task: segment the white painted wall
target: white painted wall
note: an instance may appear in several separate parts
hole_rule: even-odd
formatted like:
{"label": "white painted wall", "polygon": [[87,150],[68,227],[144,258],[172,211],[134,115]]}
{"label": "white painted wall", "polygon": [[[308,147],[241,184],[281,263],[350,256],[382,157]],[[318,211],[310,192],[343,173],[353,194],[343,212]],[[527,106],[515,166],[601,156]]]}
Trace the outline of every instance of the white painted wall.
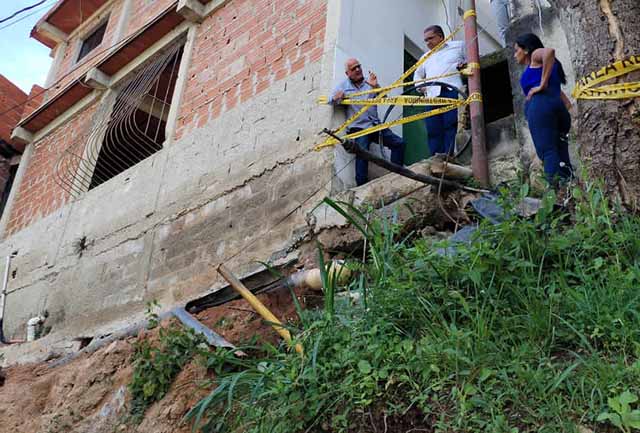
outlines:
{"label": "white painted wall", "polygon": [[[422,49],[426,49],[423,39],[423,29],[429,25],[440,24],[449,34],[449,28],[454,29],[463,22],[458,13],[459,0],[448,0],[446,13],[443,0],[402,0],[402,2],[393,2],[386,0],[342,0],[341,5],[340,22],[336,48],[336,58],[333,81],[337,83],[345,77],[343,67],[345,60],[351,57],[357,57],[363,65],[365,73],[369,70],[374,70],[383,84],[387,84],[398,78],[403,71],[403,54],[405,47],[405,36]],[[478,23],[485,31],[480,33],[479,39],[481,54],[488,54],[500,48],[495,21],[492,14],[489,0],[477,0]],[[461,40],[465,37],[461,30],[455,38]]]}
{"label": "white painted wall", "polygon": [[433,24],[441,24],[445,22],[444,9],[440,0],[404,0],[400,3],[386,0],[343,0],[338,39],[336,49],[336,59],[334,72],[335,84],[345,78],[344,63],[350,57],[357,57],[362,64],[365,74],[370,70],[375,71],[382,85],[391,83],[402,75],[405,44],[405,35],[416,45],[424,49],[423,31],[426,26]]}
{"label": "white painted wall", "polygon": [[[402,0],[402,2],[394,2],[386,0],[342,0],[339,29],[336,45],[334,69],[334,85],[345,79],[344,64],[347,59],[353,57],[358,58],[363,68],[366,77],[369,71],[375,72],[381,85],[391,84],[401,76],[404,70],[405,37],[424,50],[423,31],[428,25],[445,23],[444,9],[441,0]],[[347,163],[353,158],[337,146],[335,167],[339,178],[345,187],[355,187],[355,168],[353,163]],[[394,119],[400,117],[401,111],[397,107],[389,118]],[[376,176],[375,168],[370,166],[370,179]],[[401,136],[403,127],[396,127],[393,131]],[[381,118],[386,107],[379,107]],[[402,91],[398,89],[391,94],[398,94]],[[385,154],[389,157],[390,152],[386,149]]]}

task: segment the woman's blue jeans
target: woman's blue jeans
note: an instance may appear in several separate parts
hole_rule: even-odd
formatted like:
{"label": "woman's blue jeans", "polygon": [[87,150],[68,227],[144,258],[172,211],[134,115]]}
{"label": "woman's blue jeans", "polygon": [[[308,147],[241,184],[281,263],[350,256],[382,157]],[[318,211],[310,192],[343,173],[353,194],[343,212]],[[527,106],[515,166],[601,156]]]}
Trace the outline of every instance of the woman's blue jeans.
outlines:
{"label": "woman's blue jeans", "polygon": [[573,170],[570,160],[568,146],[568,133],[571,127],[571,116],[559,97],[544,93],[537,93],[525,106],[525,114],[533,140],[537,155],[543,162],[545,176],[548,182],[553,185],[560,179],[567,179],[572,176]]}

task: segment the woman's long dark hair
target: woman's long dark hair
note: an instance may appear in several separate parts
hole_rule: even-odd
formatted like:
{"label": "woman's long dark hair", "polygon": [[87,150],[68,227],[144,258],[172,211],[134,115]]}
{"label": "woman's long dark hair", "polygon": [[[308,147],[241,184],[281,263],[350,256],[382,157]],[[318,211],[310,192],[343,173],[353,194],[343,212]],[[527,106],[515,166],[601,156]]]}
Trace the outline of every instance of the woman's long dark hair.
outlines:
{"label": "woman's long dark hair", "polygon": [[[544,48],[544,46],[542,42],[538,36],[532,33],[527,33],[519,36],[516,40],[516,44],[530,55],[537,49]],[[566,84],[567,82],[566,74],[563,67],[561,62],[556,58],[555,62],[556,61],[558,65],[558,70],[560,78],[562,84]]]}

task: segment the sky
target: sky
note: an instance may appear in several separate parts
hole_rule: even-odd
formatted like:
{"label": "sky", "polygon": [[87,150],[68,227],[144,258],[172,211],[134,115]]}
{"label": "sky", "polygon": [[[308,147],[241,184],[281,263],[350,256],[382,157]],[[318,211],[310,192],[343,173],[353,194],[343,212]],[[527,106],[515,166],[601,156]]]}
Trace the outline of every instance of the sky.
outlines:
{"label": "sky", "polygon": [[[49,55],[50,49],[29,36],[31,30],[38,20],[42,16],[55,4],[57,0],[47,0],[43,5],[23,13],[8,21],[0,24],[0,73],[19,87],[28,94],[33,84],[43,86],[52,60]],[[39,0],[0,0],[0,20],[25,7],[39,2]]]}

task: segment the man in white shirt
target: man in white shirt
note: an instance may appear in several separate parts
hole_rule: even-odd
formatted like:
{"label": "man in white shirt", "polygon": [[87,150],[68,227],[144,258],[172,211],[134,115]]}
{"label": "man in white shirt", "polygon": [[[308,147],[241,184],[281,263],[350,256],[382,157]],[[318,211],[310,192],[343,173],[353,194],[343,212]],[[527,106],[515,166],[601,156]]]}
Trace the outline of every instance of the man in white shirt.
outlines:
{"label": "man in white shirt", "polygon": [[[463,41],[449,41],[423,63],[414,73],[414,81],[450,73],[455,71],[465,64],[465,47]],[[453,154],[455,146],[455,138],[457,133],[458,115],[458,109],[434,116],[425,119],[428,138],[428,144],[431,155],[440,154]],[[433,49],[445,39],[444,32],[440,26],[434,25],[426,28],[424,32],[424,39],[429,49]],[[418,89],[429,97],[437,97],[458,98],[458,91],[437,85],[427,85]],[[447,84],[457,89],[461,89],[463,85],[460,75],[433,80]],[[426,106],[426,112],[442,107],[432,106]]]}

